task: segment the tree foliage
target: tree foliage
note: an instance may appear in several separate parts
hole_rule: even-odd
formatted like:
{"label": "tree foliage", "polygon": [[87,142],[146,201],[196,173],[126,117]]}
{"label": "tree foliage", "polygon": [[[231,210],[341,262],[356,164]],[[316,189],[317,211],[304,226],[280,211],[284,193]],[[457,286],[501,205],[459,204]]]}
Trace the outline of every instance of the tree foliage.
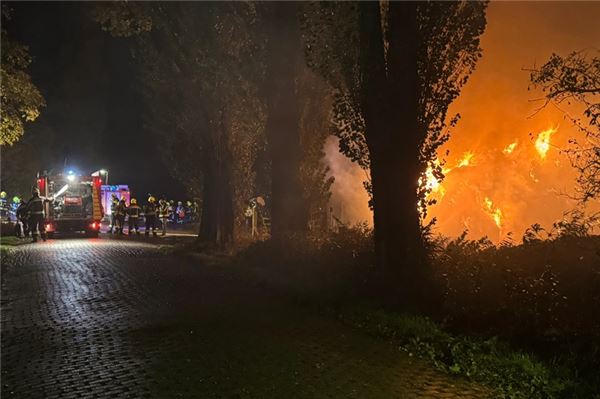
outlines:
{"label": "tree foliage", "polygon": [[530,78],[533,86],[541,89],[544,94],[542,108],[551,103],[562,109],[562,105],[577,104],[583,106],[583,118],[570,115],[565,110],[565,115],[584,135],[583,139],[573,138],[569,140],[571,145],[565,151],[570,160],[572,165],[578,173],[575,197],[583,204],[591,200],[600,199],[600,58],[597,50],[588,52],[581,51],[572,53],[564,57],[553,53],[548,61],[538,69],[534,68],[531,72]]}
{"label": "tree foliage", "polygon": [[133,36],[137,42],[134,51],[140,70],[139,84],[144,95],[148,112],[145,117],[146,125],[155,137],[171,173],[189,187],[190,194],[202,193],[203,206],[200,237],[223,245],[232,241],[235,216],[242,213],[242,204],[253,191],[253,155],[258,149],[264,113],[258,100],[256,80],[261,78],[256,62],[252,62],[259,50],[251,40],[257,14],[252,3],[161,4],[153,3],[131,3],[128,7],[105,5],[96,9],[96,20],[116,36]]}
{"label": "tree foliage", "polygon": [[[327,121],[328,107],[314,97],[323,94],[323,89],[316,89],[318,77],[299,74],[303,67],[300,40],[297,47],[278,38],[281,29],[274,14],[278,7],[248,3],[160,4],[154,3],[100,4],[94,8],[94,18],[106,30],[115,36],[133,38],[132,52],[139,69],[139,85],[146,103],[145,127],[157,139],[160,150],[171,174],[186,185],[191,195],[203,198],[202,237],[208,234],[203,226],[215,215],[226,212],[226,235],[215,232],[220,241],[231,241],[233,225],[241,226],[247,200],[257,195],[267,196],[269,206],[275,202],[272,184],[274,174],[289,169],[278,186],[287,192],[292,185],[290,173],[299,174],[304,191],[288,197],[311,208],[325,208],[331,181],[324,178],[327,172],[321,161],[323,143],[329,130],[321,125]],[[276,125],[269,136],[267,123],[271,114],[279,117],[289,111],[299,118],[283,118],[289,129]],[[286,74],[288,83],[282,90],[279,84],[284,80],[267,76],[267,72]],[[302,105],[293,109],[287,106],[290,98],[297,95],[302,97]],[[272,169],[273,154],[282,155],[276,170]],[[285,52],[301,55],[297,63],[284,56]],[[300,133],[294,140],[293,129]]]}
{"label": "tree foliage", "polygon": [[[1,29],[1,69],[0,92],[2,113],[0,127],[0,145],[12,145],[23,136],[26,122],[32,122],[38,118],[41,108],[45,106],[45,101],[42,95],[32,81],[27,69],[32,60],[27,47],[9,38],[5,29]],[[2,24],[10,20],[10,11],[6,6],[2,6]]]}
{"label": "tree foliage", "polygon": [[372,190],[377,262],[383,269],[413,269],[423,263],[422,223],[429,205],[433,203],[428,197],[430,190],[425,184],[425,173],[429,167],[436,178],[441,179],[443,162],[437,161],[437,151],[449,138],[449,130],[458,120],[458,116],[447,116],[448,107],[458,96],[481,55],[479,39],[484,30],[487,2],[414,2],[312,3],[306,7],[304,22],[306,59],[309,65],[329,82],[335,91],[333,117],[342,152],[371,173],[371,181],[365,182],[366,189]]}
{"label": "tree foliage", "polygon": [[331,195],[330,190],[335,178],[329,175],[329,168],[324,162],[324,143],[332,131],[331,116],[332,100],[329,88],[325,81],[308,68],[303,67],[298,78],[298,93],[301,105],[299,127],[301,155],[300,160],[299,177],[302,188],[302,201],[308,205],[308,228],[313,232],[320,232],[327,229],[327,220],[329,200]]}
{"label": "tree foliage", "polygon": [[[459,120],[459,114],[448,117],[447,112],[449,105],[457,98],[481,55],[479,38],[485,27],[486,2],[423,2],[418,5],[418,36],[419,49],[417,70],[419,79],[419,124],[426,127],[420,139],[420,161],[424,174],[426,165],[431,168],[435,177],[440,180],[444,177],[442,172],[443,162],[438,162],[438,150],[449,138],[449,131]],[[336,127],[335,134],[340,138],[340,151],[364,169],[370,169],[369,149],[365,135],[365,124],[360,95],[361,85],[359,57],[360,40],[358,19],[359,15],[358,5],[353,3],[312,3],[305,14],[306,52],[308,64],[326,78],[335,90],[333,121]],[[389,74],[389,37],[384,36],[389,28],[388,6],[382,2],[382,23],[386,68]],[[424,179],[418,191],[420,213],[425,218],[428,206],[435,202],[426,198],[431,189],[424,185]],[[368,190],[371,184],[368,180],[366,186]]]}

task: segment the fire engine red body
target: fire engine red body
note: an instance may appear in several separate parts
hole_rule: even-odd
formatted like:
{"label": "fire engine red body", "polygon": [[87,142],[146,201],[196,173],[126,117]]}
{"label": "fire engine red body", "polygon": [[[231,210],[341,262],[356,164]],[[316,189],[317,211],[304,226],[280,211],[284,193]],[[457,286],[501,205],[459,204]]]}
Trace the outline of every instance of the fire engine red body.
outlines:
{"label": "fire engine red body", "polygon": [[102,182],[99,175],[86,176],[76,175],[71,172],[67,174],[61,173],[52,175],[45,173],[38,175],[37,184],[41,196],[45,199],[44,204],[46,218],[45,227],[49,236],[59,233],[80,232],[92,237],[97,237],[100,229],[103,212],[101,201],[101,188]]}

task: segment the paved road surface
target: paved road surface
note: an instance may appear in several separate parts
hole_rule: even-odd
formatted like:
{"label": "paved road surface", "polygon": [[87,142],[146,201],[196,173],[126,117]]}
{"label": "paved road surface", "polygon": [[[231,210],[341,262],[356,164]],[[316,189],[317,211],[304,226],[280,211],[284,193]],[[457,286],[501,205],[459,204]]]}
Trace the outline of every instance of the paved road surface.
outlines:
{"label": "paved road surface", "polygon": [[74,239],[19,246],[2,259],[2,398],[307,398],[479,398],[485,396],[478,387],[437,373],[424,363],[407,357],[385,342],[372,338],[332,320],[286,303],[248,284],[238,281],[219,267],[202,265],[195,261],[162,255],[153,245],[123,240],[91,239]]}

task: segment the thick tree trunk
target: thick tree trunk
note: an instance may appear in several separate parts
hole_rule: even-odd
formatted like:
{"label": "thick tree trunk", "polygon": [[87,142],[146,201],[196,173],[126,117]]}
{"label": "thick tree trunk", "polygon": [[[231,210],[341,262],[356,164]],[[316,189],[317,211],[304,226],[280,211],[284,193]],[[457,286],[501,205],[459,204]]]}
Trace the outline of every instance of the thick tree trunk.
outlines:
{"label": "thick tree trunk", "polygon": [[374,202],[375,247],[378,266],[385,280],[398,287],[400,292],[413,296],[414,283],[422,271],[424,256],[420,230],[420,219],[417,207],[417,186],[420,173],[419,150],[421,133],[418,122],[418,105],[416,3],[408,2],[391,2],[389,7],[388,60],[385,59],[379,2],[366,2],[361,4],[361,65],[363,90],[361,94],[362,109],[366,125],[366,136],[370,154]]}
{"label": "thick tree trunk", "polygon": [[231,186],[232,178],[232,163],[227,136],[223,122],[220,124],[221,134],[215,134],[215,139],[211,146],[204,151],[204,178],[202,212],[199,239],[214,243],[218,245],[226,245],[233,242],[234,215],[233,208],[233,191]]}
{"label": "thick tree trunk", "polygon": [[303,54],[297,13],[299,4],[291,2],[263,3],[263,12],[268,26],[267,63],[267,73],[265,89],[268,111],[266,126],[266,132],[271,162],[272,179],[271,196],[271,236],[276,240],[307,229],[308,216],[307,207],[303,202],[299,174],[300,163],[299,108],[296,79]]}

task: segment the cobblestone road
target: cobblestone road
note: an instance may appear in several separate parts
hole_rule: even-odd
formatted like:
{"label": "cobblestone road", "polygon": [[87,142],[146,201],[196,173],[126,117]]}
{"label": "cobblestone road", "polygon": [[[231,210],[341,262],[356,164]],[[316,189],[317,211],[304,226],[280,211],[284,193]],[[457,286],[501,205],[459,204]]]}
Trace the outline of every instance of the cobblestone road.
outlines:
{"label": "cobblestone road", "polygon": [[437,373],[424,363],[407,357],[386,343],[364,335],[334,321],[282,302],[257,288],[234,279],[226,271],[194,261],[166,256],[149,244],[115,240],[55,240],[17,247],[2,259],[2,398],[387,398],[485,398],[482,388]]}

